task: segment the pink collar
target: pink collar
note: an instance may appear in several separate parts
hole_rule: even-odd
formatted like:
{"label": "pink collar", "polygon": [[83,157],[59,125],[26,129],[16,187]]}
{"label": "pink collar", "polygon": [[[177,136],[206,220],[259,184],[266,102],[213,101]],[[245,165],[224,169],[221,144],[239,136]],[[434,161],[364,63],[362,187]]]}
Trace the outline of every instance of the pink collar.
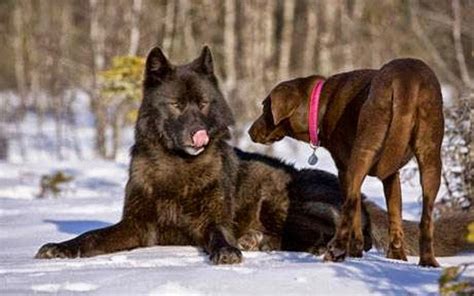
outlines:
{"label": "pink collar", "polygon": [[319,105],[320,94],[321,96],[322,88],[325,80],[318,80],[313,88],[310,99],[308,119],[309,131],[310,141],[310,145],[314,148],[319,147],[318,130]]}

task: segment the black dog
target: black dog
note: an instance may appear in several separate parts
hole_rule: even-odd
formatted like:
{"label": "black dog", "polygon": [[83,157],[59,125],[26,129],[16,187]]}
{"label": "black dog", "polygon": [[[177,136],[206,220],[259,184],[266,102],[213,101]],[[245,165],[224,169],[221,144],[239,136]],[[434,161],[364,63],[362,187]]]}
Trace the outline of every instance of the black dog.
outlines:
{"label": "black dog", "polygon": [[[344,200],[338,179],[335,175],[320,170],[308,169],[299,170],[277,159],[253,153],[249,153],[236,149],[240,162],[237,196],[236,225],[242,231],[236,231],[239,243],[243,249],[256,250],[278,250],[310,252],[319,255],[326,251],[327,245],[334,236],[342,214],[341,210]],[[434,248],[437,256],[451,256],[464,251],[474,251],[474,245],[466,240],[469,225],[474,219],[474,213],[470,212],[448,214],[435,221]],[[386,211],[363,197],[362,204],[362,223],[364,239],[364,251],[368,250],[373,246],[386,252],[389,244],[389,224]],[[418,243],[420,234],[418,222],[402,220],[402,226],[405,233],[406,250],[409,255],[419,255]]]}
{"label": "black dog", "polygon": [[228,126],[233,124],[233,116],[220,91],[214,74],[212,56],[208,47],[204,47],[200,56],[191,63],[179,66],[172,65],[159,48],[152,49],[147,57],[143,90],[143,99],[135,129],[135,143],[133,147],[122,220],[114,226],[85,233],[72,240],[56,244],[47,244],[40,249],[36,258],[72,257],[85,257],[141,247],[157,245],[197,245],[206,249],[213,263],[239,263],[242,256],[232,232],[235,182],[238,168],[238,161],[231,148],[224,141],[229,138]]}

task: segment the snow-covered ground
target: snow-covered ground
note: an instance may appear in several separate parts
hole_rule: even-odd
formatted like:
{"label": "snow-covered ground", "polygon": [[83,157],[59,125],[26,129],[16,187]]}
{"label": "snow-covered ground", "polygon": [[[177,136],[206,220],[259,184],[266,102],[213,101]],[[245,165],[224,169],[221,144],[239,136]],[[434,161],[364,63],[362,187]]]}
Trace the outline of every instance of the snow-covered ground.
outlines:
{"label": "snow-covered ground", "polygon": [[[85,231],[113,224],[120,219],[128,161],[125,148],[117,162],[103,161],[89,157],[84,160],[57,161],[45,155],[34,154],[25,161],[16,156],[9,162],[0,162],[0,295],[13,294],[77,294],[81,293],[108,295],[122,294],[175,295],[237,295],[296,295],[300,294],[333,295],[359,295],[363,294],[404,295],[409,294],[424,295],[437,293],[437,282],[441,269],[420,268],[416,264],[418,258],[410,257],[408,263],[384,259],[384,255],[372,250],[361,259],[349,259],[343,263],[322,263],[321,258],[305,253],[277,252],[244,252],[244,263],[233,266],[213,266],[201,250],[190,246],[176,247],[153,247],[84,259],[70,259],[40,260],[32,258],[39,247],[46,242],[56,242],[72,238]],[[37,199],[41,175],[61,170],[75,177],[59,198]],[[276,154],[299,167],[306,165],[306,160],[310,153],[309,147],[286,140],[274,146]],[[420,190],[417,182],[403,184],[404,218],[418,219],[420,210]],[[371,199],[384,206],[381,183],[369,178],[362,189]],[[444,267],[472,260],[472,254],[438,259]],[[318,168],[336,172],[328,153],[321,149],[318,153],[321,159]],[[249,139],[243,138],[238,145],[253,150],[262,148],[257,146],[249,147]],[[85,135],[90,135],[90,131],[84,130]]]}

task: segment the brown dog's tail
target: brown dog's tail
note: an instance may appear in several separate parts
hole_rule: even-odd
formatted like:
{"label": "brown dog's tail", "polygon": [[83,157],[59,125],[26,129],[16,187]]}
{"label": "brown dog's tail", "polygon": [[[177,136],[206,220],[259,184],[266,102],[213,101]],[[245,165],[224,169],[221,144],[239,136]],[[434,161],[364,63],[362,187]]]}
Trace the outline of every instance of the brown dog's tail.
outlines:
{"label": "brown dog's tail", "polygon": [[[474,211],[445,215],[441,218],[435,221],[434,230],[434,251],[436,256],[452,256],[464,251],[474,251],[474,244],[467,242],[468,225],[474,221]],[[388,217],[387,212],[372,202],[368,201],[363,201],[369,215],[371,226],[373,244],[377,249],[382,250],[386,253],[389,244],[388,225]],[[419,230],[418,223],[413,221],[403,220],[403,224],[405,247],[407,255],[419,255]]]}
{"label": "brown dog's tail", "polygon": [[[410,85],[409,87],[404,87],[400,81],[396,80],[389,89],[382,90],[380,93],[386,96],[386,100],[390,100],[387,96],[391,96],[391,119],[385,137],[383,147],[390,147],[390,153],[383,153],[378,163],[384,163],[386,167],[399,167],[404,160],[407,149],[408,149],[415,125],[415,119],[418,90],[418,86],[414,85]],[[378,95],[376,91],[374,95]]]}

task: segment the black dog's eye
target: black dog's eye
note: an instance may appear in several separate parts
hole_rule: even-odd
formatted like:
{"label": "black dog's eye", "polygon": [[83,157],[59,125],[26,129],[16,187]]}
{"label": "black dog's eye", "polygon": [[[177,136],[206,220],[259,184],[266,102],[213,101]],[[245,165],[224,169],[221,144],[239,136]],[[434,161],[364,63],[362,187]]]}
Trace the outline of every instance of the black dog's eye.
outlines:
{"label": "black dog's eye", "polygon": [[172,107],[176,109],[182,109],[183,105],[182,103],[175,101],[167,103]]}
{"label": "black dog's eye", "polygon": [[208,107],[209,102],[207,101],[200,101],[198,105],[200,109],[204,109],[207,105]]}

